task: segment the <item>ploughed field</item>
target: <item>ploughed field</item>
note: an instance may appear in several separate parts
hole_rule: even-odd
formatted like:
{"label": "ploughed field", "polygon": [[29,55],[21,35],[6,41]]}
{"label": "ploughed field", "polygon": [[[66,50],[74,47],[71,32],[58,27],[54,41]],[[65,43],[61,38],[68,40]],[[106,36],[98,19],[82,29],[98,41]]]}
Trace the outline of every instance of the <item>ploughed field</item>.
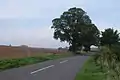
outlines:
{"label": "ploughed field", "polygon": [[17,47],[13,46],[15,47],[11,46],[0,46],[0,59],[4,59],[17,58],[31,57],[34,56],[44,55],[52,53],[53,54],[62,54],[68,52],[65,50],[59,50],[55,49],[43,48],[37,48],[22,46],[15,46]]}

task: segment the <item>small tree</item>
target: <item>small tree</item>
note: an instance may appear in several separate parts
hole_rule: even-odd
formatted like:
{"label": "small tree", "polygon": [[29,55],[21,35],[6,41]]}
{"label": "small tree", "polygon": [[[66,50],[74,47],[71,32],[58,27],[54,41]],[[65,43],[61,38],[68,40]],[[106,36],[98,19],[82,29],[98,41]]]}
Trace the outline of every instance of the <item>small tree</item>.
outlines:
{"label": "small tree", "polygon": [[106,28],[104,32],[102,32],[101,43],[101,45],[105,45],[112,46],[110,45],[115,44],[119,43],[120,40],[118,31],[110,28],[107,29]]}

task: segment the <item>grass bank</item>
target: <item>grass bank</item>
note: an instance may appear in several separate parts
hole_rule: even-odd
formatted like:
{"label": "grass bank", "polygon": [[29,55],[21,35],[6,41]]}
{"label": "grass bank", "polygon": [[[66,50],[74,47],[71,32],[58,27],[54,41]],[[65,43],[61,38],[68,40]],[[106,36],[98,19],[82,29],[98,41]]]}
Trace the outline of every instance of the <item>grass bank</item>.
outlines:
{"label": "grass bank", "polygon": [[24,58],[16,59],[12,59],[0,60],[0,71],[2,71],[8,69],[15,68],[23,66],[37,63],[45,61],[50,60],[61,58],[71,56],[71,54],[69,53],[65,53],[63,54],[55,54],[43,55],[45,56],[41,55],[43,56],[31,57]]}
{"label": "grass bank", "polygon": [[105,78],[105,76],[102,72],[102,71],[98,65],[97,67],[93,59],[91,58],[87,61],[86,62],[82,68],[81,70],[80,68],[80,72],[76,75],[76,79],[74,80],[104,80]]}

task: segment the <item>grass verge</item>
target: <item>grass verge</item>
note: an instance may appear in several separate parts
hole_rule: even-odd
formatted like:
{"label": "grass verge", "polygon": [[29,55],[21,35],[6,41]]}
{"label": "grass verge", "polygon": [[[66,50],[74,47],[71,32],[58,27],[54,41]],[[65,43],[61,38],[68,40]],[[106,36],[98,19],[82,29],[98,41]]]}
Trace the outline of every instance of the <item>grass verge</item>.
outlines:
{"label": "grass verge", "polygon": [[75,80],[104,80],[105,78],[105,76],[99,66],[96,66],[95,62],[94,62],[93,58],[91,58],[87,61],[86,62],[80,71],[76,76]]}
{"label": "grass verge", "polygon": [[0,71],[6,70],[7,69],[16,68],[22,66],[28,65],[41,62],[45,61],[50,60],[61,58],[66,57],[72,55],[68,53],[64,53],[66,54],[51,54],[42,56],[32,57],[23,58],[17,59],[12,59],[0,60]]}

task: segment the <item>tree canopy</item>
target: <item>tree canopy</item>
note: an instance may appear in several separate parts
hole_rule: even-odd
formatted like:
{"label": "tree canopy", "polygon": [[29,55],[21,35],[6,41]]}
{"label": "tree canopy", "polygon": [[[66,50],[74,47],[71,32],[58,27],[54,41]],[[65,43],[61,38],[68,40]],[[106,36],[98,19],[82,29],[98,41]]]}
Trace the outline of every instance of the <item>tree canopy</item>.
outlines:
{"label": "tree canopy", "polygon": [[70,46],[70,50],[74,52],[78,49],[81,49],[81,46],[86,46],[90,47],[91,45],[95,45],[97,42],[99,34],[99,30],[97,28],[92,22],[88,15],[87,14],[83,9],[74,7],[75,8],[71,8],[67,11],[63,12],[63,14],[59,17],[61,18],[56,18],[52,20],[53,25],[52,26],[51,28],[55,29],[54,30],[54,38],[58,40],[58,39],[62,42],[66,41],[67,42],[68,42]]}
{"label": "tree canopy", "polygon": [[101,43],[101,45],[109,45],[109,46],[113,44],[119,44],[120,39],[118,31],[111,28],[108,28],[107,30],[106,28],[104,32],[102,32]]}

